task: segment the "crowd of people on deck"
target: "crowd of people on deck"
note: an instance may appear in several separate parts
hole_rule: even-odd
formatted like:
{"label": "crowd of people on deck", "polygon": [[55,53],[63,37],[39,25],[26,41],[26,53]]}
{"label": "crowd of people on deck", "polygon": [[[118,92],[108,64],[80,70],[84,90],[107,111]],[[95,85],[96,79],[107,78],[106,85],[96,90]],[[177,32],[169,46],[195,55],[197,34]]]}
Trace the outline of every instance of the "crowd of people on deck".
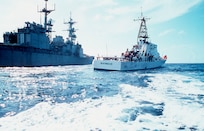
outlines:
{"label": "crowd of people on deck", "polygon": [[132,50],[129,51],[127,48],[126,52],[121,54],[121,58],[122,60],[135,61],[140,61],[138,62],[145,61],[153,61],[153,55],[145,52],[144,49],[142,53],[139,51],[139,45],[134,45],[132,49]]}

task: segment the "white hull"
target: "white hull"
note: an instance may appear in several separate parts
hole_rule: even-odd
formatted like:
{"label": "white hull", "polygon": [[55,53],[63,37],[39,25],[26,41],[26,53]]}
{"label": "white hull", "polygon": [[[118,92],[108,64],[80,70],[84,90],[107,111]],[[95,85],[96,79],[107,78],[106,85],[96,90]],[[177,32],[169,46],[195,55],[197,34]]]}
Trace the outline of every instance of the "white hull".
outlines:
{"label": "white hull", "polygon": [[107,70],[124,71],[139,70],[148,69],[157,68],[162,66],[165,62],[167,60],[162,59],[161,60],[155,61],[144,61],[140,62],[128,61],[109,60],[94,60],[93,64],[94,68],[94,69],[99,70]]}

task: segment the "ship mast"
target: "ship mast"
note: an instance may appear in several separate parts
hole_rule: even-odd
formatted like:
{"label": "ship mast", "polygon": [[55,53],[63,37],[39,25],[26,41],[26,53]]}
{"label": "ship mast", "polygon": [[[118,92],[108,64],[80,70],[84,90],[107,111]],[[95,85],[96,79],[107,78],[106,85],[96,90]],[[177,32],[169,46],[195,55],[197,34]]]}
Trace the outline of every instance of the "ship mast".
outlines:
{"label": "ship mast", "polygon": [[70,20],[67,22],[65,22],[63,23],[69,25],[69,29],[65,30],[68,31],[68,39],[73,43],[75,43],[76,38],[77,38],[75,33],[76,31],[76,29],[72,26],[77,22],[73,21],[73,19],[71,17],[71,13],[70,16]]}
{"label": "ship mast", "polygon": [[137,42],[140,43],[141,39],[143,42],[147,42],[147,40],[149,37],[147,31],[146,20],[151,19],[149,18],[145,18],[143,15],[142,10],[141,12],[141,17],[137,19],[134,19],[134,21],[141,21],[139,31],[137,38]]}
{"label": "ship mast", "polygon": [[55,11],[55,7],[53,10],[48,10],[47,7],[47,1],[49,0],[45,0],[45,8],[44,8],[39,12],[44,13],[45,17],[44,15],[44,27],[46,31],[47,32],[51,32],[51,28],[53,25],[52,24],[50,19],[47,23],[47,18],[48,14],[49,14],[53,11]]}

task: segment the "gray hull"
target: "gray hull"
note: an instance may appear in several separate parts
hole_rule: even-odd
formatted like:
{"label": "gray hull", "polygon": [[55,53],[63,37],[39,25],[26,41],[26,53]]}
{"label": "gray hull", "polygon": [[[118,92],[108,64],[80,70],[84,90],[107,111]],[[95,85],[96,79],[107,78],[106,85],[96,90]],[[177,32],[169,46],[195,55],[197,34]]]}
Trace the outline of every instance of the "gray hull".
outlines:
{"label": "gray hull", "polygon": [[51,50],[41,49],[29,47],[20,47],[4,45],[0,45],[0,66],[2,67],[23,66],[27,67],[42,66],[49,66],[68,65],[81,65],[92,64],[93,58],[92,56],[81,57],[68,54],[68,53],[55,52]]}

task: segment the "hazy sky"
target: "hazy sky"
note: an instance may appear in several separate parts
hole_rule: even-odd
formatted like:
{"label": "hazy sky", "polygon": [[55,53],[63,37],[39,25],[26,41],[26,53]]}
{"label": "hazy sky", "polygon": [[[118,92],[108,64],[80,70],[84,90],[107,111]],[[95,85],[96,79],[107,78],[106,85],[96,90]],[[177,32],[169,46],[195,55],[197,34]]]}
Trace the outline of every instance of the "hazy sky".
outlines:
{"label": "hazy sky", "polygon": [[[166,55],[168,56],[167,63],[204,63],[204,1],[202,0],[62,0],[49,0],[48,5],[48,9],[53,9],[55,4],[57,9],[48,16],[54,20],[53,32],[52,36],[61,35],[65,38],[67,37],[67,32],[63,31],[68,27],[62,23],[68,20],[72,11],[72,18],[77,22],[75,26],[78,29],[76,35],[78,36],[77,41],[81,44],[84,49],[85,54],[97,56],[118,56],[128,48],[130,49],[136,42],[140,22],[134,22],[133,19],[138,18],[141,13],[141,6],[144,16],[145,16],[151,19],[147,21],[147,27],[151,42],[157,44],[161,56]],[[26,21],[40,23],[44,22],[43,16],[36,12],[44,7],[44,0],[5,0],[1,1],[0,10],[1,21],[0,22],[0,41],[3,42],[3,34],[4,32],[17,30],[18,27],[24,27],[24,22]]]}

